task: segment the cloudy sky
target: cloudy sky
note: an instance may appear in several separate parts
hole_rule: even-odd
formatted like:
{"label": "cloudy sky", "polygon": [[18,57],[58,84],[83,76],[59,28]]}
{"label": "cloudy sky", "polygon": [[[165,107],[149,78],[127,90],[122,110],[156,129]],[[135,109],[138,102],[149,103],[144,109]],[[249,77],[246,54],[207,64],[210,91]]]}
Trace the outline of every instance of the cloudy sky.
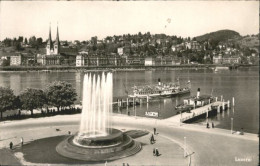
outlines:
{"label": "cloudy sky", "polygon": [[2,1],[0,4],[0,40],[9,37],[13,38],[19,36],[29,37],[34,35],[37,37],[42,37],[44,40],[48,38],[49,24],[51,21],[52,35],[53,39],[56,35],[56,27],[58,21],[61,40],[89,40],[92,36],[96,36],[100,39],[106,36],[120,35],[129,33],[134,34],[140,32],[144,33],[149,31],[151,34],[160,33],[185,37],[193,37],[214,31],[225,29],[235,30],[242,35],[255,34],[259,32],[259,1],[162,1],[158,2],[154,1],[148,1],[144,2],[136,1],[119,2],[115,1],[79,1],[75,2],[69,1],[29,1],[25,2],[19,1]]}

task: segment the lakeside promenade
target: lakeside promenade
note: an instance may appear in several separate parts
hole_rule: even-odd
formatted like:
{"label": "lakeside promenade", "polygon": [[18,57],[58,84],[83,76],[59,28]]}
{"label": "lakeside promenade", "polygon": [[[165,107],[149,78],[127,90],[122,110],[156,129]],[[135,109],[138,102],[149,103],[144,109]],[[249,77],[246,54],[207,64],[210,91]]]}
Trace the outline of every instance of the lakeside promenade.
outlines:
{"label": "lakeside promenade", "polygon": [[244,67],[257,67],[260,65],[249,65],[241,64],[233,66],[233,65],[212,64],[182,64],[180,65],[151,65],[147,66],[143,65],[133,65],[113,66],[63,66],[16,66],[12,66],[0,67],[0,72],[25,71],[23,72],[36,71],[46,72],[55,71],[83,71],[88,70],[86,71],[106,70],[126,71],[137,70],[141,70],[162,69],[167,69],[169,70],[174,69],[178,70],[179,69],[191,69],[206,68],[227,67],[231,68]]}
{"label": "lakeside promenade", "polygon": [[[258,165],[258,153],[259,137],[255,134],[246,133],[243,135],[239,135],[231,134],[229,130],[219,129],[216,128],[212,129],[208,129],[203,126],[189,124],[185,124],[181,126],[177,123],[168,119],[162,120],[158,120],[147,118],[113,114],[113,127],[120,129],[132,129],[152,131],[155,126],[159,132],[158,139],[164,140],[163,139],[174,142],[183,148],[184,141],[184,137],[186,137],[187,143],[187,153],[190,154],[194,152],[191,156],[191,165],[205,166],[218,165]],[[29,119],[17,121],[6,121],[0,123],[0,148],[8,147],[10,141],[13,141],[15,145],[19,143],[20,137],[24,137],[25,142],[58,135],[66,134],[68,130],[74,132],[78,131],[80,118],[79,114],[74,115],[60,115],[52,117],[48,117],[35,119]],[[121,165],[125,159],[121,159],[108,163],[113,165],[117,164]],[[154,164],[153,156],[148,153],[150,155],[144,154],[143,158],[151,158],[151,164]],[[138,158],[132,157],[133,163],[138,163]],[[162,163],[158,161],[155,165],[165,165],[168,163]],[[163,154],[169,153],[162,148],[160,152]],[[60,128],[62,132],[56,132],[54,128]],[[248,159],[250,161],[238,161],[238,160]],[[131,161],[126,158],[126,159],[131,166]],[[175,150],[173,145],[173,151]]]}

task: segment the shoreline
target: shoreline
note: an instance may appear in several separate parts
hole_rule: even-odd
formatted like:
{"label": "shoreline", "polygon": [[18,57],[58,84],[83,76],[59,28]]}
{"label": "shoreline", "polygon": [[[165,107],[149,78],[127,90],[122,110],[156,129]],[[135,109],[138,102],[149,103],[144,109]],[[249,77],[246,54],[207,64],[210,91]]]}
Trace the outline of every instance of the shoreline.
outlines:
{"label": "shoreline", "polygon": [[[130,116],[123,114],[112,113],[112,120],[116,119],[120,121],[122,121],[126,120],[126,123],[134,119],[139,121],[141,120],[150,123],[156,123],[156,125],[163,125],[172,126],[174,127],[186,129],[200,131],[211,131],[213,130],[218,132],[219,134],[230,135],[241,137],[247,136],[254,137],[258,137],[258,133],[254,133],[244,132],[244,135],[240,135],[236,134],[234,130],[232,135],[230,132],[230,130],[222,128],[218,128],[217,125],[214,129],[210,128],[210,129],[205,128],[205,126],[194,123],[182,123],[178,123],[169,121],[169,119],[154,119],[145,117],[141,117],[137,116],[138,117],[132,116]],[[80,114],[73,114],[71,115],[58,115],[46,117],[32,118],[25,119],[19,120],[9,120],[0,122],[0,128],[4,125],[27,124],[28,123],[36,123],[39,121],[47,121],[45,122],[56,120],[60,118],[62,118],[62,122],[64,122],[72,120],[79,119]]]}
{"label": "shoreline", "polygon": [[[43,72],[47,73],[52,72],[71,72],[92,71],[121,71],[129,71],[158,70],[163,70],[161,69],[168,70],[172,70],[193,69],[210,69],[218,67],[230,67],[230,68],[234,67],[233,65],[229,65],[209,64],[195,64],[197,65],[191,64],[184,64],[180,65],[168,65],[148,66],[141,65],[133,66],[77,66],[39,66],[14,66],[0,67],[0,72]],[[259,65],[246,65],[238,64],[240,65],[235,65],[235,68],[254,67],[259,67]]]}
{"label": "shoreline", "polygon": [[[24,119],[20,119],[6,120],[0,121],[0,125],[2,124],[15,122],[15,123],[20,121],[33,120],[48,118],[54,118],[60,116],[79,116],[80,114],[81,113],[69,114],[61,114],[46,116],[34,117],[30,117],[30,112],[28,111],[23,110],[22,113],[27,112],[24,114],[29,116],[29,117]],[[137,119],[146,119],[149,121],[165,121],[166,123],[169,122],[173,124],[177,126],[180,126],[180,123],[178,122],[173,121],[171,122],[170,119],[174,119],[174,115],[170,117],[162,119],[157,119],[149,117],[143,116],[129,116],[126,114],[122,114],[114,112],[113,115],[113,117],[125,117]],[[206,124],[198,122],[194,122],[192,123],[181,123],[181,126],[192,126],[193,125],[198,127],[205,128]],[[231,130],[229,129],[219,127],[220,123],[215,123],[215,128],[217,129],[229,131]],[[257,130],[254,134],[254,132],[249,132],[246,130],[244,130],[244,133],[258,135]],[[34,114],[41,114],[41,111],[39,110],[34,110]],[[78,108],[80,107],[79,105],[75,105],[76,107],[74,108]],[[239,131],[234,129],[233,132]],[[52,109],[57,109],[53,107]]]}

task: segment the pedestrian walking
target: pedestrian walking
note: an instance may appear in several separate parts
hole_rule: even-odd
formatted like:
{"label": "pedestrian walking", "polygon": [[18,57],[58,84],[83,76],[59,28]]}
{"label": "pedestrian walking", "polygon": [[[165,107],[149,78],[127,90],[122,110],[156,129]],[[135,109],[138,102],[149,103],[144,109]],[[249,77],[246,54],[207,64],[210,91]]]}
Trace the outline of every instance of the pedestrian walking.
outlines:
{"label": "pedestrian walking", "polygon": [[244,132],[242,127],[240,133],[242,135],[244,135]]}
{"label": "pedestrian walking", "polygon": [[71,135],[71,131],[68,131],[68,135]]}
{"label": "pedestrian walking", "polygon": [[156,128],[154,128],[154,135],[156,135]]}
{"label": "pedestrian walking", "polygon": [[214,122],[212,122],[212,128],[214,128]]}
{"label": "pedestrian walking", "polygon": [[209,128],[209,124],[208,121],[206,127]]}
{"label": "pedestrian walking", "polygon": [[13,143],[11,141],[9,145],[11,150],[12,150],[13,146]]}
{"label": "pedestrian walking", "polygon": [[150,138],[151,144],[155,143],[154,135],[152,133],[152,136]]}
{"label": "pedestrian walking", "polygon": [[150,144],[153,144],[152,137],[150,137]]}
{"label": "pedestrian walking", "polygon": [[156,151],[154,147],[153,149],[153,156],[157,155],[156,154]]}
{"label": "pedestrian walking", "polygon": [[160,155],[158,149],[156,148],[155,150],[156,156],[159,156]]}
{"label": "pedestrian walking", "polygon": [[23,146],[23,141],[24,143],[23,137],[21,137],[21,146]]}

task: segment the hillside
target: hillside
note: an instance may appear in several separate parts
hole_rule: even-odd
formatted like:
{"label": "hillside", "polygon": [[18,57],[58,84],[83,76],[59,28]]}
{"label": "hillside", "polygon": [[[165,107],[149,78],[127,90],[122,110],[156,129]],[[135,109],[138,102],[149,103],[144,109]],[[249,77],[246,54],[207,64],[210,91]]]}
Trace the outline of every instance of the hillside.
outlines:
{"label": "hillside", "polygon": [[240,38],[229,40],[232,42],[239,45],[241,49],[242,48],[248,48],[253,49],[258,51],[259,49],[259,36],[257,35],[253,35],[249,36],[244,36]]}
{"label": "hillside", "polygon": [[46,52],[45,48],[40,48],[37,50],[34,48],[24,48],[24,50],[20,51],[16,51],[14,47],[3,47],[5,48],[0,48],[0,57],[4,56],[8,56],[15,55],[15,53],[25,53],[34,54],[32,53],[39,54],[45,54]]}
{"label": "hillside", "polygon": [[238,32],[230,30],[220,30],[218,31],[209,33],[199,36],[195,37],[197,41],[205,41],[210,40],[214,41],[223,42],[229,39],[237,38],[241,36],[240,35]]}

